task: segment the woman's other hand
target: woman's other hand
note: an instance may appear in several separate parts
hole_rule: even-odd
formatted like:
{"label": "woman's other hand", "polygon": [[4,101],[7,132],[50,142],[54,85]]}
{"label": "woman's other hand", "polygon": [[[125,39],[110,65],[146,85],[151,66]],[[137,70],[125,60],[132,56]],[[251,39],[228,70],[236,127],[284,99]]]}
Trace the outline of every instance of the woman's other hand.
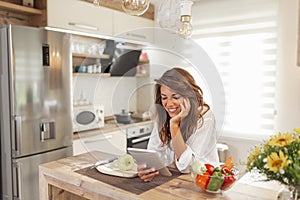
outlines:
{"label": "woman's other hand", "polygon": [[159,174],[159,171],[155,170],[157,169],[151,168],[145,168],[148,167],[144,164],[140,165],[138,165],[138,174],[137,174],[144,182],[148,182],[152,180],[155,176]]}

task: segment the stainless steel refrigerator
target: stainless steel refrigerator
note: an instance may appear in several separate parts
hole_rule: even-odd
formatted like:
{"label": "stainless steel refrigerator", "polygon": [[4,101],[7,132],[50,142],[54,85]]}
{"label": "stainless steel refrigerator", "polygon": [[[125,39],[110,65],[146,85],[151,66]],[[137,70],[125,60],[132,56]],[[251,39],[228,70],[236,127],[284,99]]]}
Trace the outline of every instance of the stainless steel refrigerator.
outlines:
{"label": "stainless steel refrigerator", "polygon": [[71,64],[70,41],[70,35],[65,33],[61,33],[38,28],[18,26],[14,25],[7,25],[0,27],[0,83],[1,119],[0,123],[1,133],[1,199],[35,200],[39,200],[39,190],[38,185],[39,179],[38,166],[43,163],[48,162],[72,155],[72,119],[71,114],[72,110],[71,105],[72,100],[71,89],[71,75],[72,71]]}

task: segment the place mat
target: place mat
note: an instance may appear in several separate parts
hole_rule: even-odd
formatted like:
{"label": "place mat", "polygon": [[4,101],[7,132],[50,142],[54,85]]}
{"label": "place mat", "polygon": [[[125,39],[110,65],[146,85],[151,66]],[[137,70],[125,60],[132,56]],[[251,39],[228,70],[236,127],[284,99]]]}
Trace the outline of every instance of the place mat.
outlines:
{"label": "place mat", "polygon": [[88,167],[76,171],[74,171],[78,173],[89,177],[108,184],[122,189],[124,190],[138,195],[149,190],[154,188],[171,180],[181,175],[181,173],[177,171],[170,169],[172,176],[163,176],[159,175],[154,177],[152,181],[148,182],[145,182],[138,177],[130,178],[119,177],[100,173],[96,168],[92,168]]}

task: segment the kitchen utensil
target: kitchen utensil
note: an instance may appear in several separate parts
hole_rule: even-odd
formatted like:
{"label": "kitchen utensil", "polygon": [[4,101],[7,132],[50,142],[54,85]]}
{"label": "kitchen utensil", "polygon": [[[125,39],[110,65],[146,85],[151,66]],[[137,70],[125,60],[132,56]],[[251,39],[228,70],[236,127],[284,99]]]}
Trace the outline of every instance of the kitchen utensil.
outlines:
{"label": "kitchen utensil", "polygon": [[116,119],[118,123],[120,123],[127,124],[131,122],[131,113],[129,112],[125,112],[125,109],[122,109],[122,112],[119,114],[115,114]]}
{"label": "kitchen utensil", "polygon": [[101,165],[103,165],[113,162],[113,161],[119,159],[117,157],[113,157],[113,158],[105,160],[103,160],[96,162],[92,167],[91,165],[91,169],[92,169]]}

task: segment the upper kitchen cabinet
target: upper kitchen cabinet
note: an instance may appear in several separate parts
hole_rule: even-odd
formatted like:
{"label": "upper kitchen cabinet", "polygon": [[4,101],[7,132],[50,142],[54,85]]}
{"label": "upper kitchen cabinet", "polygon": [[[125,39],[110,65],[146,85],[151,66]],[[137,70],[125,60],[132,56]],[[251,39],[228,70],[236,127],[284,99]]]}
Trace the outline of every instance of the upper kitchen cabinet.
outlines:
{"label": "upper kitchen cabinet", "polygon": [[149,19],[141,17],[133,16],[127,14],[123,12],[118,11],[114,11],[113,13],[114,21],[114,36],[118,38],[123,38],[135,41],[150,42],[154,41],[153,40],[153,31],[150,27],[154,27],[154,20]]}
{"label": "upper kitchen cabinet", "polygon": [[83,32],[107,36],[113,36],[113,10],[104,7],[96,6],[90,3],[84,1],[74,0],[47,0],[47,26],[56,28],[60,28],[70,30]]}
{"label": "upper kitchen cabinet", "polygon": [[[90,0],[47,0],[47,26],[56,28],[60,28],[69,30],[78,31],[85,33],[98,34],[96,35],[88,35],[90,36],[106,38],[111,38],[115,37],[132,41],[151,42],[153,38],[153,31],[140,31],[141,28],[150,27],[154,27],[154,20],[148,16],[144,17],[132,16],[127,14],[115,7],[112,8],[105,4],[102,6],[95,6]],[[121,5],[121,2],[115,1],[115,4]],[[154,9],[152,5],[150,9]],[[137,31],[131,31],[137,29]]]}
{"label": "upper kitchen cabinet", "polygon": [[56,28],[61,29],[75,33],[97,38],[110,39],[118,38],[126,42],[134,43],[137,42],[153,42],[153,30],[150,28],[154,26],[154,5],[150,4],[149,8],[146,13],[141,16],[132,16],[125,13],[122,9],[121,4],[121,0],[100,0],[100,6],[95,6],[92,0],[34,0],[34,7],[21,6],[22,0],[7,0],[5,1],[0,1],[0,24],[18,24],[31,26]]}

